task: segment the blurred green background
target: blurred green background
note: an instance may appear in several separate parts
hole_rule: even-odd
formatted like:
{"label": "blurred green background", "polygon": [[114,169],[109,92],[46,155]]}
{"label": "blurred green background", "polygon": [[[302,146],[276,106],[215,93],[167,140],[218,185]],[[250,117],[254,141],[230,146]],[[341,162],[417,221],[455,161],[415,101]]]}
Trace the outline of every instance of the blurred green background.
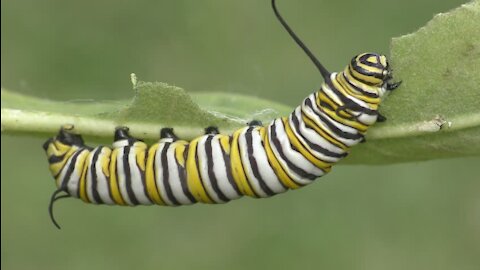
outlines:
{"label": "blurred green background", "polygon": [[[51,224],[47,212],[48,201],[54,187],[41,146],[44,139],[1,135],[1,243],[2,269],[293,269],[477,269],[480,265],[480,158],[444,160],[385,166],[339,166],[330,174],[311,186],[266,200],[244,199],[220,206],[199,205],[179,208],[155,207],[130,208],[86,205],[76,200],[60,201],[56,206],[56,215],[63,228],[60,232]],[[220,91],[250,94],[295,106],[301,99],[319,86],[321,81],[314,67],[276,22],[268,0],[218,1],[114,1],[17,0],[1,2],[1,82],[3,87],[39,97],[76,102],[129,98],[132,94],[129,74],[134,71],[144,81],[162,81],[182,87],[189,91]],[[444,12],[461,4],[463,0],[440,0],[295,1],[279,0],[279,8],[295,30],[331,70],[340,70],[354,54],[365,51],[388,53],[389,39],[412,31],[425,24],[435,13]]]}

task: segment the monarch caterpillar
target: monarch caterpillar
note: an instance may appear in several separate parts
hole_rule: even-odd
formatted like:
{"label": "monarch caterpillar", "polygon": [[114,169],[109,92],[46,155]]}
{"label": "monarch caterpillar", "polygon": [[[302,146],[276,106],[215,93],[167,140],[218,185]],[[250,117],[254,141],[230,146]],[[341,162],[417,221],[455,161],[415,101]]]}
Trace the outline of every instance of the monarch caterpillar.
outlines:
{"label": "monarch caterpillar", "polygon": [[230,135],[221,135],[216,127],[205,128],[205,134],[189,142],[179,139],[170,127],[161,129],[159,142],[150,146],[128,134],[128,127],[119,127],[115,130],[113,148],[102,146],[94,148],[85,145],[81,136],[71,132],[72,126],[62,127],[56,136],[47,140],[43,146],[48,158],[49,168],[56,181],[57,190],[52,194],[49,207],[50,216],[55,226],[60,228],[53,215],[53,205],[56,200],[68,197],[76,197],[88,203],[132,206],[153,204],[173,206],[200,203],[224,203],[246,195],[257,198],[268,197],[307,185],[330,171],[332,166],[347,155],[352,146],[365,141],[364,137],[368,128],[376,122],[387,120],[378,111],[382,96],[387,92],[395,89],[401,84],[391,82],[392,74],[386,56],[374,53],[363,53],[355,56],[343,71],[331,74],[317,59],[291,29],[279,13],[273,0],[272,7],[277,18],[292,38],[303,50],[315,65],[324,79],[321,88],[307,97],[289,116],[276,119],[264,127],[259,121],[254,121]]}

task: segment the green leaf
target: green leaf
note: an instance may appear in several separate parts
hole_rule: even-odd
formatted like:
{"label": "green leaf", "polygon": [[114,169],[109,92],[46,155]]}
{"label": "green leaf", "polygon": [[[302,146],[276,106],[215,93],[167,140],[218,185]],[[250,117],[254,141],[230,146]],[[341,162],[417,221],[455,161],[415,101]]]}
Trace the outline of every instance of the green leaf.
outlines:
{"label": "green leaf", "polygon": [[203,93],[190,96],[183,89],[162,83],[137,82],[134,87],[135,97],[130,101],[102,102],[59,102],[22,95],[5,89],[1,90],[2,110],[2,132],[16,132],[49,137],[56,133],[61,126],[67,124],[74,124],[76,132],[80,133],[89,139],[98,142],[106,143],[112,138],[115,127],[120,126],[129,126],[133,135],[151,141],[158,139],[160,128],[165,127],[174,127],[177,134],[183,138],[191,139],[203,133],[203,129],[208,126],[219,126],[223,132],[229,133],[242,126],[252,119],[256,119],[267,122],[272,119],[289,113],[291,109],[284,105],[262,99],[234,94],[210,93]]}
{"label": "green leaf", "polygon": [[357,163],[361,160],[376,164],[390,162],[396,162],[480,155],[480,1],[476,0],[445,14],[438,14],[424,27],[413,33],[391,40],[391,60],[394,71],[395,78],[404,82],[382,105],[381,111],[389,120],[385,125],[378,124],[368,133],[372,143],[363,144],[353,151],[350,162]]}
{"label": "green leaf", "polygon": [[[403,84],[382,103],[381,111],[389,120],[385,123],[379,123],[368,132],[367,143],[355,147],[344,163],[359,164],[375,164],[467,156],[480,154],[480,29],[480,1],[476,0],[446,14],[438,14],[424,27],[414,33],[393,39],[391,47],[391,60],[396,79],[402,80]],[[271,101],[241,95],[220,93],[187,94],[183,89],[162,83],[137,82],[133,76],[135,94],[131,101],[106,102],[58,102],[26,96],[2,89],[2,114],[1,123],[2,133],[21,133],[51,137],[63,124],[75,124],[75,130],[91,140],[107,142],[111,139],[114,128],[120,125],[129,126],[133,135],[148,140],[156,140],[161,127],[173,127],[180,137],[190,139],[203,133],[204,128],[211,125],[218,126],[223,133],[230,133],[255,118],[266,123],[272,119],[289,114],[293,109]]]}

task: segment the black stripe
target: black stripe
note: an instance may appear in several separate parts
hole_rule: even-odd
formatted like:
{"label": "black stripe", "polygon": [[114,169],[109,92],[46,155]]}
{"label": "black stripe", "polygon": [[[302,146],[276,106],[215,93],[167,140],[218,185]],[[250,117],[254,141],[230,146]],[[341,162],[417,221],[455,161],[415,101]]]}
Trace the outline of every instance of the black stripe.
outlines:
{"label": "black stripe", "polygon": [[[330,122],[330,119],[328,119],[320,114],[316,112],[310,99],[308,98],[306,99],[305,100],[305,105],[309,107],[316,116],[318,116],[321,121],[325,124],[326,124],[329,129],[338,136],[339,136],[345,139],[357,140],[363,138],[363,135],[356,133],[357,134],[345,132],[340,129]],[[331,120],[334,121],[336,120]]]}
{"label": "black stripe", "polygon": [[[141,180],[143,187],[144,194],[147,199],[150,203],[152,203],[152,199],[148,196],[146,181],[145,171],[142,171],[141,168],[140,163],[139,165],[138,160],[139,159],[135,158],[138,169],[140,172]],[[144,160],[145,164],[144,165],[146,171],[147,160],[148,158],[148,149],[145,149],[144,154]]]}
{"label": "black stripe", "polygon": [[[354,67],[351,65],[348,66],[349,71],[352,75],[353,78],[362,83],[367,85],[374,86],[377,84],[370,82],[363,80],[363,79],[356,76],[355,77],[354,71],[355,71],[362,74],[361,70],[363,69],[356,67]],[[360,71],[358,70],[359,68],[360,70]]]}
{"label": "black stripe", "polygon": [[[196,203],[195,197],[193,196],[188,188],[188,185],[186,173],[186,169],[180,165],[180,164],[176,158],[176,156],[174,157],[176,165],[177,163],[177,168],[181,185],[183,192],[188,199],[193,203]],[[187,148],[185,148],[184,152],[187,152],[185,151],[189,149]],[[186,162],[186,159],[183,160]]]}
{"label": "black stripe", "polygon": [[[78,179],[76,194],[77,192],[77,197],[80,197],[80,184],[82,179],[83,171],[83,166],[82,166],[80,171],[78,172],[80,172],[79,181]],[[85,180],[85,188],[87,188],[86,185],[86,177]],[[85,149],[81,149],[83,150],[79,152],[81,152]]]}
{"label": "black stripe", "polygon": [[356,103],[343,94],[334,86],[332,82],[327,82],[327,84],[332,91],[338,96],[347,108],[348,109],[364,113],[370,115],[377,115],[378,113],[374,110],[369,109],[362,106]]}
{"label": "black stripe", "polygon": [[[384,67],[381,63],[380,58],[378,55],[374,54],[366,54],[362,56],[361,55],[360,59],[359,59],[361,63],[371,67],[375,67],[381,69],[385,68]],[[377,62],[378,63],[374,63],[367,60],[367,58],[372,57],[372,56],[376,58]]]}
{"label": "black stripe", "polygon": [[[123,149],[123,165],[125,177],[125,184],[128,196],[133,205],[137,205],[140,203],[139,202],[135,196],[134,192],[132,188],[131,173],[129,162],[129,155],[131,148],[131,146],[125,146]],[[118,179],[118,174],[117,177]]]}
{"label": "black stripe", "polygon": [[[336,139],[331,136],[334,142],[330,142],[330,143],[343,150],[343,148],[351,148],[342,142]],[[304,116],[310,120],[313,124],[313,125],[318,127],[318,129],[323,130],[322,127],[320,127],[314,119],[313,119],[307,114],[302,110],[300,111],[301,115]],[[324,138],[328,135],[328,132],[324,131],[327,135],[321,135],[319,132],[318,134]],[[305,126],[307,127],[311,124],[305,122]],[[317,132],[313,127],[311,128],[316,132]]]}
{"label": "black stripe", "polygon": [[63,160],[65,157],[66,153],[63,154],[59,156],[53,155],[48,158],[48,160],[49,164],[56,163],[63,161]]}
{"label": "black stripe", "polygon": [[[297,130],[298,135],[304,139],[304,140],[312,150],[322,153],[324,155],[336,158],[341,158],[345,157],[349,154],[347,153],[343,153],[341,154],[333,152],[319,145],[315,144],[311,142],[306,138],[303,135],[300,131],[300,124],[299,120],[296,115],[296,114],[292,113],[291,115],[292,123],[293,121],[293,125],[292,127],[296,130]],[[309,128],[306,125],[305,128]],[[321,136],[320,134],[317,135]]]}
{"label": "black stripe", "polygon": [[[83,150],[84,149],[78,149],[77,152],[72,155],[70,164],[68,167],[64,177],[62,180],[61,184],[59,189],[66,190],[64,191],[71,195],[74,196],[74,195],[69,192],[67,188],[69,182],[75,168],[76,161],[78,157]],[[77,195],[76,197],[78,197],[78,186],[77,185],[77,189],[75,192]],[[61,169],[59,175],[63,170],[64,168]],[[64,165],[68,164],[68,159],[67,161]]]}
{"label": "black stripe", "polygon": [[212,142],[213,136],[208,136],[205,142],[205,148],[207,159],[207,164],[208,176],[214,190],[219,198],[224,201],[228,202],[230,199],[223,193],[219,187],[217,178],[216,177],[213,166],[214,166],[212,148]]}
{"label": "black stripe", "polygon": [[[374,77],[378,79],[382,80],[384,76],[383,75],[382,73],[372,72],[365,69],[358,65],[358,62],[354,59],[352,59],[351,64],[352,68],[359,73],[363,74],[364,75]],[[363,62],[360,64],[363,64],[371,67],[372,66],[368,64]],[[383,68],[382,66],[381,68]]]}
{"label": "black stripe", "polygon": [[[264,141],[262,137],[261,145],[262,143],[263,152],[264,150],[266,157],[267,155],[267,160],[270,167],[271,168],[272,168],[278,181],[286,191],[287,190],[290,188],[284,184],[279,178],[278,173],[274,166],[271,164],[270,159],[269,159],[267,154],[265,142]],[[268,128],[266,127],[261,127],[264,128],[268,130]],[[286,172],[284,173],[288,175]],[[267,138],[266,138],[267,140],[269,139]],[[282,169],[283,171],[283,168]]]}
{"label": "black stripe", "polygon": [[[109,148],[108,149],[112,151],[110,151],[110,156],[108,158],[108,163],[107,167],[109,172],[109,176],[106,176],[106,180],[107,184],[109,197],[114,204],[115,204],[115,200],[113,199],[113,195],[112,193],[110,179],[112,174],[115,173],[116,173],[116,165],[115,168],[115,172],[111,172],[110,170],[111,160],[113,154],[113,150]],[[117,185],[118,187],[118,184]]]}
{"label": "black stripe", "polygon": [[203,189],[204,189],[205,193],[209,200],[215,203],[216,203],[215,200],[213,200],[208,191],[205,187],[205,185],[202,179],[202,177],[200,171],[199,163],[198,152],[198,144],[200,140],[198,140],[196,145],[195,146],[195,154],[194,159],[195,157],[196,168],[198,175],[199,179]]}
{"label": "black stripe", "polygon": [[96,149],[92,158],[90,169],[91,176],[91,180],[92,192],[93,198],[96,203],[103,204],[103,202],[98,192],[97,185],[98,183],[96,169],[96,163],[98,159],[100,153],[102,149],[102,147],[101,146]]}
{"label": "black stripe", "polygon": [[[318,177],[305,171],[301,168],[298,167],[289,160],[283,152],[280,141],[277,137],[276,130],[276,122],[275,122],[270,126],[271,136],[271,140],[278,152],[280,156],[286,163],[288,167],[298,175],[303,178],[307,178],[308,179],[313,180],[317,178]],[[305,185],[305,184],[297,182],[293,179],[291,180],[295,181],[298,185]],[[292,150],[294,150],[293,147]]]}
{"label": "black stripe", "polygon": [[[230,155],[226,153],[225,149],[224,149],[222,144],[220,142],[220,145],[224,161],[226,172],[227,178],[229,183],[235,191],[239,196],[242,195],[234,179],[233,180],[233,176],[231,168],[231,164]],[[231,140],[230,138],[229,143],[230,145]]]}
{"label": "black stripe", "polygon": [[255,128],[251,127],[245,132],[245,137],[247,145],[247,150],[248,156],[252,170],[253,173],[255,177],[258,181],[260,186],[265,193],[269,196],[272,196],[276,194],[276,193],[271,190],[267,185],[260,174],[257,162],[254,155],[253,140],[252,130]]}
{"label": "black stripe", "polygon": [[[350,78],[349,78],[345,75],[345,71],[343,72],[342,72],[340,76],[343,76],[348,85],[356,91],[361,93],[362,95],[373,98],[378,98],[379,96],[378,94],[369,92],[355,85],[351,82]],[[353,76],[353,74],[349,74],[352,76]]]}
{"label": "black stripe", "polygon": [[[325,108],[333,112],[335,112],[335,109],[328,103],[324,101],[319,99],[318,94],[318,92],[316,92],[315,94],[314,92],[315,104],[318,108],[319,108],[324,112],[325,112]],[[346,111],[343,111],[350,116],[349,118],[345,117],[341,116],[343,115],[338,115],[339,117],[350,121],[353,116],[352,114]],[[344,125],[353,128],[357,130],[355,127],[351,126],[346,123],[341,123]],[[325,97],[339,106],[338,105],[338,104],[327,96]],[[328,115],[326,116],[335,121],[334,119],[329,116]],[[320,104],[317,103],[320,102]]]}
{"label": "black stripe", "polygon": [[246,182],[250,189],[253,193],[255,197],[260,197],[256,192],[254,188],[251,185],[249,179],[248,181],[248,176],[245,170],[243,163],[243,158],[242,149],[240,145],[240,136],[243,136],[240,133],[237,139],[237,145],[239,152],[238,150],[241,166],[242,164],[242,171],[246,178]]}
{"label": "black stripe", "polygon": [[[325,107],[333,112],[335,112],[339,117],[348,120],[350,120],[355,117],[354,116],[353,114],[349,112],[344,110],[343,112],[347,114],[347,116],[345,117],[339,114],[337,114],[335,109],[328,103],[322,100],[320,100],[320,105],[317,104],[318,107]],[[329,99],[329,100],[337,105],[337,107],[340,106],[338,103],[333,100],[324,92],[327,99]],[[318,98],[316,92],[315,95],[316,101]]]}
{"label": "black stripe", "polygon": [[163,150],[162,148],[161,157],[161,162],[163,177],[163,182],[167,196],[171,202],[175,205],[181,205],[178,201],[174,195],[170,185],[169,178],[169,168],[168,164],[167,155],[168,147],[169,147],[171,143],[167,142],[165,142]]}
{"label": "black stripe", "polygon": [[153,173],[153,177],[154,181],[153,181],[155,189],[161,199],[162,202],[164,202],[164,198],[161,196],[161,192],[160,191],[158,188],[157,183],[157,169],[156,164],[157,156],[158,146],[153,156],[153,161],[152,165],[153,167],[152,169]]}

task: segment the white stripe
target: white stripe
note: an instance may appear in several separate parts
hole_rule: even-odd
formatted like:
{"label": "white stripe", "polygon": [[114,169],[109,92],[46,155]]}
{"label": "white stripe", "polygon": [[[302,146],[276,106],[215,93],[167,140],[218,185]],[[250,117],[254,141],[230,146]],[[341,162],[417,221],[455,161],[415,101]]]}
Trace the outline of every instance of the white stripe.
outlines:
{"label": "white stripe", "polygon": [[[291,170],[290,169],[287,164],[280,155],[272,139],[271,131],[273,128],[273,123],[276,123],[278,119],[276,120],[275,120],[269,125],[267,130],[271,148],[275,156],[279,163],[281,163],[282,167],[290,178],[296,182],[302,184],[307,184],[311,183],[311,180],[307,179],[306,180],[301,177]],[[285,141],[280,141],[280,144],[285,144]],[[277,127],[278,129],[278,125],[277,123]],[[288,140],[287,143],[289,143]],[[278,133],[277,136],[278,138]]]}
{"label": "white stripe", "polygon": [[128,193],[126,187],[126,177],[124,167],[124,163],[123,159],[124,153],[124,148],[126,147],[119,147],[121,148],[116,148],[118,149],[116,162],[118,186],[123,200],[129,205],[133,205],[128,195]]}
{"label": "white stripe", "polygon": [[142,181],[142,173],[141,169],[138,164],[137,159],[137,155],[136,153],[138,149],[142,150],[137,154],[145,155],[145,151],[147,147],[146,143],[140,142],[136,142],[131,148],[129,154],[128,160],[130,168],[131,180],[131,185],[134,195],[139,203],[145,205],[150,205],[153,203],[146,197],[144,184]]}
{"label": "white stripe", "polygon": [[343,103],[339,97],[334,93],[328,85],[324,83],[321,88],[320,91],[322,91],[324,93],[332,100],[338,105],[343,105]]}
{"label": "white stripe", "polygon": [[212,146],[213,166],[213,170],[215,175],[218,180],[218,184],[220,189],[226,197],[232,200],[236,199],[241,197],[230,183],[227,176],[226,166],[230,166],[230,164],[225,164],[225,161],[223,157],[223,154],[220,142],[220,138],[226,135],[216,135],[212,140]]}
{"label": "white stripe", "polygon": [[[323,161],[330,162],[336,162],[340,160],[340,158],[332,157],[316,151],[311,148],[310,147],[307,143],[307,141],[312,144],[317,145],[325,149],[327,148],[322,145],[317,143],[313,143],[309,140],[304,138],[305,137],[307,137],[301,133],[293,123],[293,122],[292,118],[295,116],[292,113],[289,118],[290,127],[295,135],[305,148],[314,156],[319,159]],[[299,129],[302,129],[302,124],[304,129],[305,129],[305,125],[302,119],[299,119]],[[305,136],[301,138],[300,134],[303,136]],[[297,114],[296,110],[294,114]],[[309,132],[307,129],[305,132]],[[322,138],[325,142],[326,140]]]}
{"label": "white stripe", "polygon": [[358,121],[366,125],[373,125],[377,120],[377,115],[359,114],[361,115],[357,116]]}
{"label": "white stripe", "polygon": [[254,151],[253,154],[257,162],[259,173],[265,183],[273,192],[278,193],[286,192],[287,188],[282,185],[281,181],[277,176],[268,161],[268,158],[266,153],[265,148],[262,143],[262,138],[260,134],[260,129],[265,127],[256,127],[252,132],[252,143]]}
{"label": "white stripe", "polygon": [[89,151],[87,150],[81,150],[81,152],[76,159],[75,168],[70,177],[67,184],[67,191],[68,189],[70,195],[77,197],[78,189],[78,185],[83,169],[82,171],[83,167],[78,164],[84,155],[88,155]]}
{"label": "white stripe", "polygon": [[[324,175],[324,172],[318,168],[301,154],[301,153],[292,149],[288,136],[286,133],[283,123],[281,119],[276,119],[276,131],[277,137],[280,142],[283,151],[282,151],[288,160],[299,168],[310,174],[316,175],[318,177]],[[303,179],[308,182],[313,181],[308,179]]]}
{"label": "white stripe", "polygon": [[56,180],[57,189],[58,188],[60,188],[64,183],[66,179],[64,179],[65,177],[66,171],[67,171],[69,166],[71,162],[72,157],[76,154],[74,152],[69,158],[65,163],[65,164],[62,168]]}
{"label": "white stripe", "polygon": [[[344,76],[350,83],[358,88],[359,88],[366,92],[374,94],[379,94],[378,90],[379,88],[362,83],[356,79],[355,79],[350,76],[349,76],[347,72],[342,72]],[[361,84],[357,84],[357,82],[359,83]]]}
{"label": "white stripe", "polygon": [[[259,197],[268,197],[268,194],[265,193],[261,187],[258,180],[253,173],[253,168],[252,170],[248,152],[248,147],[246,139],[246,133],[248,132],[248,128],[244,129],[243,129],[239,135],[238,139],[240,154],[245,174],[246,174],[248,182],[255,192]],[[259,163],[260,167],[263,165]]]}
{"label": "white stripe", "polygon": [[217,193],[213,189],[211,181],[208,175],[208,169],[207,156],[205,148],[205,144],[206,140],[209,135],[201,136],[198,140],[197,146],[198,166],[198,170],[200,174],[201,180],[203,183],[203,185],[207,192],[210,197],[217,203],[224,203],[224,201],[219,198]]}
{"label": "white stripe", "polygon": [[353,134],[358,134],[358,130],[357,130],[354,128],[343,124],[333,119],[328,115],[324,113],[323,108],[320,108],[317,106],[316,99],[315,95],[312,95],[307,98],[311,100],[310,101],[315,112],[316,112],[326,119],[331,123],[344,132],[350,133]]}
{"label": "white stripe", "polygon": [[110,159],[110,156],[106,154],[109,152],[107,148],[106,147],[102,147],[101,152],[98,157],[96,165],[97,183],[97,189],[101,199],[104,203],[112,205],[116,203],[110,198],[109,187],[108,182],[109,180],[104,173],[102,167],[102,161],[105,157],[106,158]]}
{"label": "white stripe", "polygon": [[[66,173],[73,157],[79,149],[78,147],[74,146],[70,147],[72,148],[74,152],[73,152],[65,163],[65,164],[61,169],[60,174],[59,172],[57,179],[55,180],[58,188],[65,184],[64,183],[64,181],[67,179],[64,179]],[[65,155],[70,151],[72,150],[69,150],[65,152]]]}
{"label": "white stripe", "polygon": [[[365,108],[370,108],[367,103],[350,95],[344,95],[337,89],[340,93],[341,94],[345,97],[356,103],[361,106]],[[331,94],[335,95],[338,99],[337,95],[334,94],[330,87],[325,84],[324,85]],[[336,76],[337,73],[332,73],[331,78],[332,80],[336,80],[335,76]],[[336,102],[339,104],[345,104],[342,102]]]}
{"label": "white stripe", "polygon": [[172,192],[177,201],[183,205],[193,204],[188,198],[183,191],[181,184],[180,177],[176,160],[175,155],[175,149],[180,144],[176,143],[172,143],[167,151],[167,160],[169,171],[169,181]]}
{"label": "white stripe", "polygon": [[160,140],[159,145],[156,151],[155,156],[155,166],[154,170],[156,170],[155,173],[156,179],[155,179],[161,199],[168,205],[175,205],[168,197],[166,191],[163,181],[163,169],[165,165],[163,164],[162,163],[162,155],[163,149],[165,146],[165,142],[162,140]]}
{"label": "white stripe", "polygon": [[92,178],[91,176],[92,172],[93,158],[96,152],[100,151],[100,147],[99,149],[98,147],[91,151],[89,156],[86,160],[85,165],[89,164],[90,165],[87,170],[85,179],[86,183],[85,182],[86,188],[86,193],[88,200],[92,203],[96,204],[100,203],[96,201],[93,195],[93,187]]}
{"label": "white stripe", "polygon": [[315,123],[319,126],[327,133],[338,141],[342,143],[347,146],[352,146],[358,143],[361,140],[353,140],[344,138],[338,135],[329,128],[309,107],[304,104],[302,104],[302,111]]}
{"label": "white stripe", "polygon": [[114,149],[118,148],[122,148],[129,145],[128,139],[121,139],[123,140],[114,141],[112,145]]}
{"label": "white stripe", "polygon": [[[313,129],[307,127],[304,122],[302,117],[301,110],[300,106],[296,108],[295,113],[296,116],[299,121],[299,131],[307,140],[320,146],[323,148],[335,153],[342,154],[346,152],[342,149],[333,144],[329,141],[324,138]],[[323,154],[319,153],[317,154],[321,155]]]}

